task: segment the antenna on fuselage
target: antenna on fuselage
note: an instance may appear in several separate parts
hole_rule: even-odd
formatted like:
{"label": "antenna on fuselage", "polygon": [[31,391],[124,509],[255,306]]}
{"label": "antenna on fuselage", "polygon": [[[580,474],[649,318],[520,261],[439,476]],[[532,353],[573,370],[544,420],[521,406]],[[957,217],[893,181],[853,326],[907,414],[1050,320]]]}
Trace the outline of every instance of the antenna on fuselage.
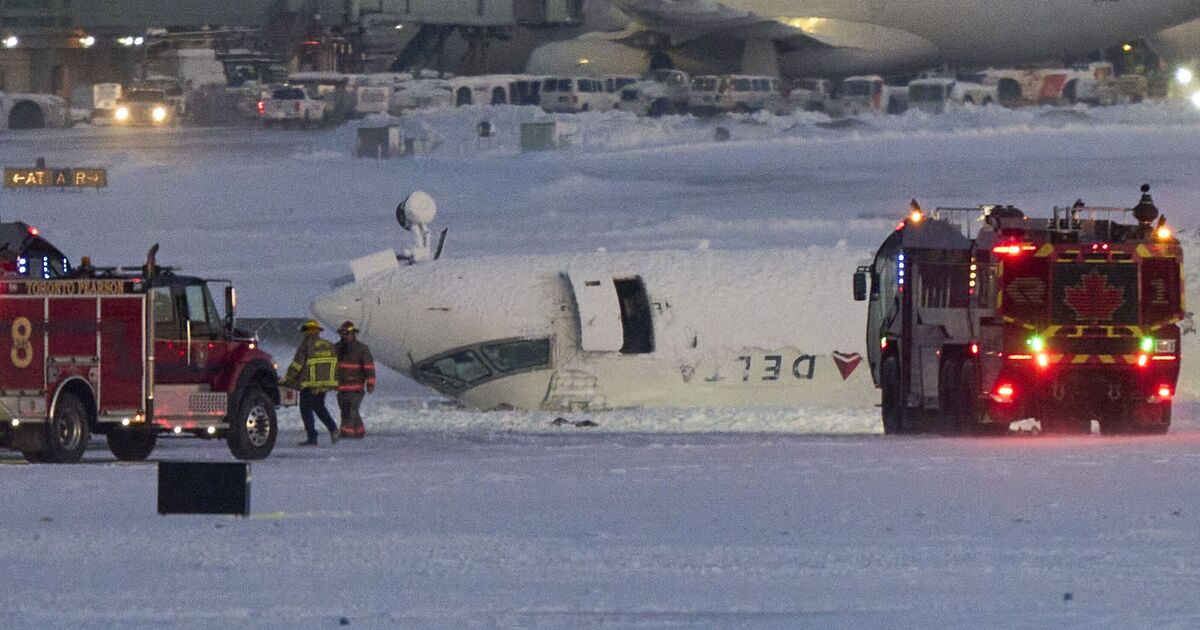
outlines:
{"label": "antenna on fuselage", "polygon": [[441,241],[438,243],[436,255],[432,250],[431,237],[429,226],[437,215],[437,204],[431,196],[422,191],[415,191],[396,207],[396,218],[401,227],[413,234],[414,246],[397,255],[398,259],[413,263],[435,259],[440,255],[445,236],[444,230]]}

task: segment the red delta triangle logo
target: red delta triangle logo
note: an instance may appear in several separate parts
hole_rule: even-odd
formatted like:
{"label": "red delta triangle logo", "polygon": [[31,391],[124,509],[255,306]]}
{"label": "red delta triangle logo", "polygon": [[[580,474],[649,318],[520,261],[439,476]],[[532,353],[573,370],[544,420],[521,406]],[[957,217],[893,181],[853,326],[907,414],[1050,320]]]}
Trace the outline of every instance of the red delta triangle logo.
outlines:
{"label": "red delta triangle logo", "polygon": [[1097,271],[1093,271],[1081,278],[1079,284],[1065,288],[1064,303],[1074,311],[1078,320],[1111,321],[1116,310],[1124,304],[1124,291],[1120,288],[1108,286],[1107,277]]}
{"label": "red delta triangle logo", "polygon": [[862,356],[857,353],[845,353],[834,351],[832,354],[833,359],[843,379],[846,381],[862,361]]}

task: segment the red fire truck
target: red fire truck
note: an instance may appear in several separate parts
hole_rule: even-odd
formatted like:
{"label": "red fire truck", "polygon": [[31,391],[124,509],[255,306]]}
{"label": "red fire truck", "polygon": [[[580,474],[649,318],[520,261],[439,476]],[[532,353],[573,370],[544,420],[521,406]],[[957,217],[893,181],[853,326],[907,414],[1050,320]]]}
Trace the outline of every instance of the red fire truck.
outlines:
{"label": "red fire truck", "polygon": [[[1031,218],[1012,206],[940,209],[928,217],[914,201],[912,213],[885,240],[871,265],[858,268],[854,278],[855,299],[868,300],[867,353],[876,385],[882,390],[882,418],[886,434],[931,430],[950,432],[1008,432],[1011,422],[1029,418],[1038,420],[1044,432],[1087,433],[1095,419],[1106,434],[1167,432],[1180,366],[1180,321],[1184,318],[1182,250],[1144,187],[1141,201],[1133,208],[1091,208],[1080,202],[1069,208],[1056,208],[1051,218]],[[1136,222],[1119,221],[1128,212]]]}
{"label": "red fire truck", "polygon": [[[31,462],[76,462],[81,458],[92,434],[104,434],[111,452],[120,460],[143,460],[152,452],[159,436],[189,436],[224,439],[234,457],[259,460],[270,455],[277,437],[276,407],[281,401],[275,365],[253,337],[234,328],[235,291],[229,282],[181,275],[154,262],[157,245],[150,250],[145,265],[131,268],[93,268],[86,260],[78,267],[30,226],[19,223],[0,223],[0,446],[18,450]],[[218,314],[209,286],[224,286],[225,316]]]}

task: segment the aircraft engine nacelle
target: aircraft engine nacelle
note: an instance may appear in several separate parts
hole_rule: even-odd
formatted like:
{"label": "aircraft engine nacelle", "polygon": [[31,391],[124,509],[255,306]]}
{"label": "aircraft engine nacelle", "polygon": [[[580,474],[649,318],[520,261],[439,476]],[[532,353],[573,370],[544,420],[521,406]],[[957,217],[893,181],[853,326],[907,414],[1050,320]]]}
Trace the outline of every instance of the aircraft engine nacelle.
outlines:
{"label": "aircraft engine nacelle", "polygon": [[535,49],[531,54],[527,67],[527,73],[535,75],[563,75],[567,76],[588,75],[625,75],[640,76],[650,69],[650,58],[648,52],[598,37],[584,36],[576,39],[546,44]]}

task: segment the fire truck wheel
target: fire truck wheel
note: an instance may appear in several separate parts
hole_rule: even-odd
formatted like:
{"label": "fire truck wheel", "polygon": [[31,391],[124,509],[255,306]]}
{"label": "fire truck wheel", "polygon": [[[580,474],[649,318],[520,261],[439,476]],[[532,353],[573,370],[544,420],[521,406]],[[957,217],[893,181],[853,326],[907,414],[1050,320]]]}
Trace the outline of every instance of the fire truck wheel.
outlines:
{"label": "fire truck wheel", "polygon": [[905,425],[904,418],[905,412],[903,398],[901,391],[901,384],[899,363],[895,356],[889,356],[883,360],[880,369],[881,403],[881,410],[883,426],[885,434],[890,435],[905,433]]}
{"label": "fire truck wheel", "polygon": [[231,418],[229,431],[227,435],[227,444],[232,454],[239,459],[250,460],[264,459],[272,452],[277,436],[277,421],[274,404],[269,395],[257,386],[246,389],[235,417]]}
{"label": "fire truck wheel", "polygon": [[54,463],[74,463],[80,460],[90,439],[89,416],[87,409],[75,394],[63,392],[57,402],[54,416],[46,426],[46,446],[42,454],[46,462]]}
{"label": "fire truck wheel", "polygon": [[121,461],[142,461],[146,459],[156,446],[156,434],[148,431],[133,431],[114,428],[107,433],[107,443],[111,452]]}

